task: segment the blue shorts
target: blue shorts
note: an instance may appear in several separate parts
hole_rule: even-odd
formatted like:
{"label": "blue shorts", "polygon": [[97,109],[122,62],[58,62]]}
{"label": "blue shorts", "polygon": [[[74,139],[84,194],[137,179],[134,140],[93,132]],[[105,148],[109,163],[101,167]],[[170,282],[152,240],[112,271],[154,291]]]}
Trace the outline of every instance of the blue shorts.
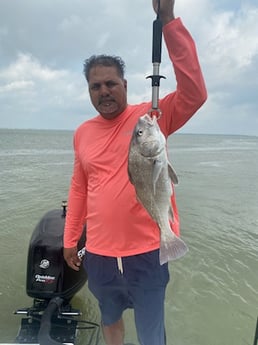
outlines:
{"label": "blue shorts", "polygon": [[88,275],[88,286],[90,290],[98,300],[103,324],[107,326],[117,322],[122,316],[124,310],[128,308],[134,308],[135,322],[138,338],[141,345],[165,345],[164,308],[165,291],[169,278],[168,264],[160,265],[159,260],[159,250],[155,250],[147,253],[122,258],[123,274],[118,268],[118,263],[117,258],[97,255],[87,252],[84,262],[84,266]]}

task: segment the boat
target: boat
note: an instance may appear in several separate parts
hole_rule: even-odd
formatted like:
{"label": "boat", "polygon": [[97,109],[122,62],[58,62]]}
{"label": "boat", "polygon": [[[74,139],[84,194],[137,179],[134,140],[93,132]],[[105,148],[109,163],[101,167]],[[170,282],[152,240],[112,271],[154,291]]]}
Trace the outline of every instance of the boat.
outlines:
{"label": "boat", "polygon": [[[87,281],[87,275],[81,264],[79,271],[72,270],[66,263],[63,257],[63,236],[66,212],[67,208],[67,202],[63,200],[61,208],[48,211],[40,220],[34,230],[31,237],[28,250],[27,263],[26,290],[27,295],[32,298],[32,306],[18,309],[14,313],[22,317],[18,333],[12,344],[56,345],[65,344],[71,345],[75,344],[79,329],[84,330],[89,333],[89,345],[98,345],[100,325],[94,322],[86,320],[81,320],[81,311],[72,307],[71,301],[75,294],[84,286]],[[80,240],[78,242],[78,256],[83,260],[85,252],[86,226],[84,226]],[[11,345],[2,343],[0,345]]]}

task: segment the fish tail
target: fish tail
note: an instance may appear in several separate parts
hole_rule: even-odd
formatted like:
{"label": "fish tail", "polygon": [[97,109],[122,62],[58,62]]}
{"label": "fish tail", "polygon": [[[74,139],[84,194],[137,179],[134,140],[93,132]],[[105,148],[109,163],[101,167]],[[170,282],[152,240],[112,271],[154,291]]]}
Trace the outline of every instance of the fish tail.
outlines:
{"label": "fish tail", "polygon": [[188,248],[184,241],[178,237],[176,236],[172,236],[169,241],[164,241],[161,237],[160,252],[160,265],[161,265],[171,260],[175,260],[178,259],[186,254],[188,250]]}

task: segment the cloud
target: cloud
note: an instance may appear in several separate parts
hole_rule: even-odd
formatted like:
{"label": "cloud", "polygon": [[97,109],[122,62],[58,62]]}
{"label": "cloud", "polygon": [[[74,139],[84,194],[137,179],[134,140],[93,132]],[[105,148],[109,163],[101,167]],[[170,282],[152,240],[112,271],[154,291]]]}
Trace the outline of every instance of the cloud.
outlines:
{"label": "cloud", "polygon": [[256,33],[258,30],[258,8],[243,5],[243,7],[236,12],[229,11],[227,12],[219,13],[214,16],[211,24],[212,29],[207,33],[209,46],[208,44],[206,57],[209,57],[212,64],[219,66],[222,73],[231,73],[232,71],[238,74],[240,72],[251,64],[258,53],[258,38]]}
{"label": "cloud", "polygon": [[5,85],[0,87],[0,93],[8,92],[12,92],[20,90],[25,90],[34,86],[34,82],[33,81],[29,81],[21,80],[19,81],[13,81]]}
{"label": "cloud", "polygon": [[54,70],[46,66],[41,65],[39,61],[34,58],[30,55],[19,53],[15,62],[11,64],[4,70],[0,71],[0,77],[4,79],[11,80],[20,80],[24,81],[24,79],[35,79],[43,81],[53,81],[62,77],[66,74],[66,71],[60,70]]}
{"label": "cloud", "polygon": [[[130,103],[145,101],[151,99],[151,83],[144,78],[152,73],[151,55],[152,35],[152,21],[156,18],[150,4],[146,7],[146,0],[120,1],[97,0],[90,2],[81,0],[65,1],[39,0],[35,1],[25,0],[1,0],[0,27],[0,98],[1,104],[0,127],[61,128],[74,129],[84,120],[94,115],[95,111],[90,102],[84,77],[82,73],[84,59],[93,54],[104,53],[119,55],[126,61],[126,76],[128,80],[128,98]],[[190,132],[200,132],[237,133],[258,135],[256,115],[258,106],[257,94],[258,88],[256,75],[258,66],[258,4],[253,0],[246,2],[239,0],[232,1],[224,0],[215,3],[208,0],[196,0],[194,4],[191,0],[176,1],[175,12],[179,15],[195,39],[209,95],[208,101],[182,130]],[[164,45],[162,51],[161,73],[167,77],[161,81],[160,94],[162,96],[176,87],[174,75]]]}
{"label": "cloud", "polygon": [[62,128],[69,123],[69,118],[66,118],[66,113],[73,112],[73,108],[78,108],[78,104],[82,104],[83,102],[81,94],[84,92],[85,88],[80,85],[78,76],[65,69],[60,70],[51,68],[42,64],[35,58],[30,55],[20,53],[15,61],[5,68],[0,70],[0,78],[1,82],[0,89],[0,98],[2,101],[2,114],[12,114],[11,119],[7,116],[1,119],[4,123],[9,124],[8,127],[16,127],[16,120],[21,128],[30,128],[37,127],[48,128],[53,126],[56,128]]}
{"label": "cloud", "polygon": [[254,135],[258,135],[256,110],[257,108],[257,100],[255,95],[258,91],[258,85],[257,78],[254,77],[258,67],[258,37],[256,33],[258,32],[258,9],[257,5],[247,3],[243,3],[238,7],[225,10],[221,8],[214,9],[210,18],[210,23],[204,26],[205,32],[200,33],[202,63],[209,92],[209,99],[201,113],[202,115],[204,109],[207,116],[207,122],[203,114],[201,122],[203,127],[205,127],[207,132],[230,133],[238,133]]}

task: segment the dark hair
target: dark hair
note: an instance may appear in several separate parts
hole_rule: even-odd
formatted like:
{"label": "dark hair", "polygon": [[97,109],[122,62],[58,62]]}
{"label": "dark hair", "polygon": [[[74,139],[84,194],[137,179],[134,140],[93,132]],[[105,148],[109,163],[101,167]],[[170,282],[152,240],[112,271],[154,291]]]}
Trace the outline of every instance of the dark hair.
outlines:
{"label": "dark hair", "polygon": [[89,73],[91,69],[92,68],[98,65],[109,67],[116,67],[118,73],[121,78],[124,79],[125,68],[125,64],[121,57],[117,56],[114,56],[102,54],[100,55],[93,55],[84,61],[84,68],[83,70],[86,80],[89,81]]}

